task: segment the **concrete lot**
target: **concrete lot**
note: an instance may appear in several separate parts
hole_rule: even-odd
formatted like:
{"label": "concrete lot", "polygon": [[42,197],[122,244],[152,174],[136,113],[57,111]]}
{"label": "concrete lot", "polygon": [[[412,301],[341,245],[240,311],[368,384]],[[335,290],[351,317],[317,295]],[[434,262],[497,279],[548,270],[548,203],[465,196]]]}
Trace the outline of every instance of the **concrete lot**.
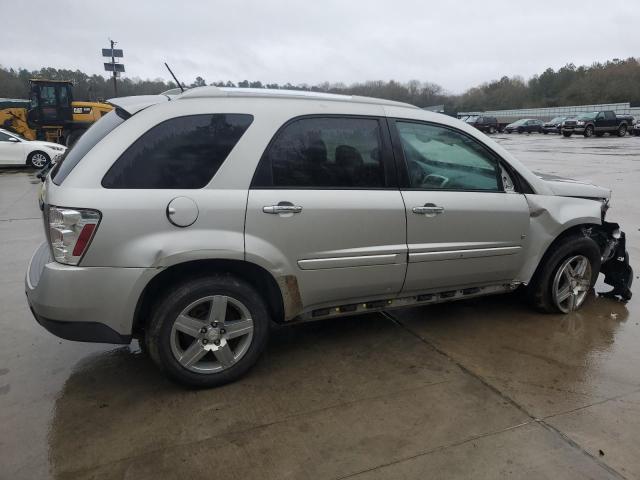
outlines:
{"label": "concrete lot", "polygon": [[[0,479],[204,478],[318,479],[527,478],[571,479],[580,478],[640,478],[640,292],[628,305],[593,295],[581,311],[565,316],[535,314],[515,295],[298,326],[276,332],[266,354],[248,376],[233,385],[206,391],[187,391],[164,380],[134,343],[129,347],[73,343],[53,337],[36,324],[28,310],[23,293],[23,275],[31,252],[43,240],[43,227],[36,204],[37,179],[28,171],[3,171],[0,180]],[[614,189],[610,219],[617,219],[627,232],[632,265],[640,273],[640,245],[638,193],[640,186],[640,138],[569,139],[536,135],[500,135],[495,137],[532,169],[592,181]]]}

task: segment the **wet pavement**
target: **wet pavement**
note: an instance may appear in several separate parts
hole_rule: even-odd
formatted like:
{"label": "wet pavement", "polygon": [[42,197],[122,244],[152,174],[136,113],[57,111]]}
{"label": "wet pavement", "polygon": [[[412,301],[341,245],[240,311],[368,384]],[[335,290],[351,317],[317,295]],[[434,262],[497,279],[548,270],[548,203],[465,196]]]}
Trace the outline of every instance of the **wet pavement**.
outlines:
{"label": "wet pavement", "polygon": [[[266,354],[246,377],[231,385],[207,391],[185,390],[163,379],[134,343],[128,347],[76,343],[54,338],[35,323],[25,303],[22,279],[29,257],[44,235],[35,199],[39,182],[30,171],[0,171],[0,449],[0,479],[211,478],[312,479],[517,478],[640,478],[640,331],[640,293],[628,305],[592,294],[581,311],[566,315],[541,315],[530,310],[517,294],[297,326],[275,332]],[[495,138],[533,170],[592,181],[615,190],[608,218],[620,222],[627,233],[631,264],[640,273],[640,210],[637,205],[640,182],[640,138],[563,139],[556,136],[504,134]]]}

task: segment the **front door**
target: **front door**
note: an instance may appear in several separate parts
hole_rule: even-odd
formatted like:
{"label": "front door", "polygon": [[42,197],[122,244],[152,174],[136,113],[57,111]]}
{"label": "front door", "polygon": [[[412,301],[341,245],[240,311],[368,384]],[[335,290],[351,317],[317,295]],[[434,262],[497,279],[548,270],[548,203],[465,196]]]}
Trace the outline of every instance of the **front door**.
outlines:
{"label": "front door", "polygon": [[496,155],[470,136],[460,131],[440,125],[397,120],[393,132],[394,142],[400,145],[395,150],[402,159],[401,166],[407,173],[402,192],[406,206],[407,226],[408,266],[404,292],[412,292],[506,282],[513,280],[523,262],[522,246],[529,228],[529,210],[524,194],[504,191],[502,177],[504,172]]}
{"label": "front door", "polygon": [[10,135],[0,132],[0,164],[23,164],[24,151],[22,143]]}
{"label": "front door", "polygon": [[301,118],[288,123],[277,133],[262,158],[249,192],[246,217],[245,236],[247,260],[259,263],[275,273],[279,280],[295,277],[304,308],[338,304],[354,299],[390,298],[400,292],[406,271],[406,226],[403,200],[397,187],[393,187],[393,168],[387,131],[380,119],[372,117],[314,117]]}

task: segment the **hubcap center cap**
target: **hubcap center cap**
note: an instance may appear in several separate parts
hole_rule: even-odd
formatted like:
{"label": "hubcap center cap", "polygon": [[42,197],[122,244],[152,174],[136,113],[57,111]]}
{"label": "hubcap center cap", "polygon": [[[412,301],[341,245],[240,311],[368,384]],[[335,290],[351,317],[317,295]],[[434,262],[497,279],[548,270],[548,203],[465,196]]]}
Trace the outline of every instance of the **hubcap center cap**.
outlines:
{"label": "hubcap center cap", "polygon": [[218,340],[221,338],[220,329],[216,328],[209,327],[206,332],[205,336],[209,341],[213,341]]}

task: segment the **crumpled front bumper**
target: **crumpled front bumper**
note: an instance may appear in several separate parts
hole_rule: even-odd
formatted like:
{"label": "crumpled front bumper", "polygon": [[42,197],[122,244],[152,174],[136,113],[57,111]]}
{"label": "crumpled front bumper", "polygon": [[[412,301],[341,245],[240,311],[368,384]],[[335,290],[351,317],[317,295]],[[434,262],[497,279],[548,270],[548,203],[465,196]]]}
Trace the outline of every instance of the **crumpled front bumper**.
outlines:
{"label": "crumpled front bumper", "polygon": [[608,244],[609,251],[605,251],[602,265],[600,270],[605,276],[604,282],[613,287],[612,291],[604,293],[603,296],[617,297],[626,302],[632,298],[631,288],[633,280],[633,270],[629,263],[629,255],[626,249],[626,237],[624,232],[620,231],[619,225],[615,223],[603,222],[602,229],[609,235]]}

